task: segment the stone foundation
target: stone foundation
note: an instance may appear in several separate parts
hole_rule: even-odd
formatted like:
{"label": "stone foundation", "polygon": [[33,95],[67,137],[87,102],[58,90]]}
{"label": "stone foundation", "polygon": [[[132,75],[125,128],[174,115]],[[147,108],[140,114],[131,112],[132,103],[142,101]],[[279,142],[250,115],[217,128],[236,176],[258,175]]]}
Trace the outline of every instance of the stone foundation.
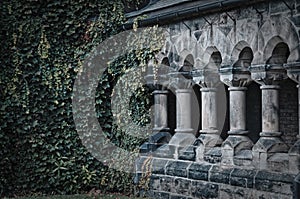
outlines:
{"label": "stone foundation", "polygon": [[178,160],[153,157],[147,157],[143,156],[138,159],[136,178],[136,182],[147,182],[147,184],[140,185],[138,194],[153,198],[172,199],[178,198],[182,199],[197,198],[220,198],[224,199],[235,198],[260,198],[267,199],[272,198],[285,199],[289,199],[293,198],[294,190],[293,183],[295,176],[294,174],[267,171],[255,169],[250,169],[238,167],[227,167],[216,164],[211,164],[206,162],[200,163],[189,161]]}

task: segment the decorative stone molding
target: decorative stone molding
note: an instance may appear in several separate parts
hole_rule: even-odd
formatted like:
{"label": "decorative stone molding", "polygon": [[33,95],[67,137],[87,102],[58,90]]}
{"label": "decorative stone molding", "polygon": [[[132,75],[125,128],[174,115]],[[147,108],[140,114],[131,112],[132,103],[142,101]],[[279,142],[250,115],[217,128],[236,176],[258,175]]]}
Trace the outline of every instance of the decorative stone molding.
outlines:
{"label": "decorative stone molding", "polygon": [[278,85],[280,82],[281,81],[288,78],[287,75],[286,71],[283,66],[282,64],[263,64],[261,65],[251,65],[249,69],[251,73],[251,78],[259,84],[262,85]]}
{"label": "decorative stone molding", "polygon": [[226,66],[222,66],[220,69],[220,78],[223,83],[230,87],[245,87],[249,85],[252,82],[251,75],[248,69],[244,67]]}

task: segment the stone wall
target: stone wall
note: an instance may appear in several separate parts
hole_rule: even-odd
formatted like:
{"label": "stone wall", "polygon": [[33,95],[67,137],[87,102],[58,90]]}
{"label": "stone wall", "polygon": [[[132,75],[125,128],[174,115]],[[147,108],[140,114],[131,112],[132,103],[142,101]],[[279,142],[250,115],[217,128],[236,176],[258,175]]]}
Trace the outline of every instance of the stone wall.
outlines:
{"label": "stone wall", "polygon": [[[299,45],[300,21],[300,0],[289,0],[281,1],[277,0],[261,2],[249,7],[241,7],[166,25],[166,44],[157,57],[158,63],[162,63],[160,59],[167,59],[172,68],[168,74],[172,87],[167,87],[171,95],[169,100],[168,120],[172,130],[159,135],[172,135],[170,141],[163,143],[145,143],[141,149],[141,158],[137,161],[135,182],[139,185],[139,193],[156,198],[289,198],[293,198],[295,189],[293,185],[294,179],[300,170],[299,102],[300,91],[296,87],[300,80],[300,49]],[[201,91],[195,92],[195,87]],[[222,87],[224,92],[219,92]],[[159,115],[159,110],[155,110]]]}
{"label": "stone wall", "polygon": [[143,166],[147,158],[142,156],[139,160],[139,166],[137,169],[137,178],[141,181],[147,169],[149,171],[148,180],[150,186],[146,189],[142,186],[139,193],[141,195],[145,194],[153,198],[170,199],[181,198],[179,199],[198,198],[220,198],[225,199],[238,198],[243,199],[247,198],[251,199],[258,198],[269,199],[273,198],[284,199],[289,199],[293,198],[293,185],[292,183],[295,176],[291,174],[278,173],[244,168],[228,168],[217,165],[206,163],[198,163],[189,161],[175,160],[171,159],[151,158],[147,168]]}

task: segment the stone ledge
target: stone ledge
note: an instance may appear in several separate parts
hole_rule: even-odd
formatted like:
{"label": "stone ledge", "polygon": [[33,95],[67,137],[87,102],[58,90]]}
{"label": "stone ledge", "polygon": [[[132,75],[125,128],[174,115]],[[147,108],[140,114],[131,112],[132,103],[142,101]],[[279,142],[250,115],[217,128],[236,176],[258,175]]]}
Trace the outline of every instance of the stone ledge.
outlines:
{"label": "stone ledge", "polygon": [[[233,167],[224,168],[220,166],[207,163],[199,163],[188,161],[176,160],[157,158],[152,158],[151,162],[152,176],[159,176],[158,178],[154,178],[150,181],[153,183],[152,189],[156,190],[184,195],[184,189],[188,187],[185,184],[203,182],[218,185],[225,185],[266,192],[289,195],[293,195],[293,183],[295,175],[286,173],[282,173],[252,169],[244,169]],[[140,159],[146,161],[148,158],[142,158]],[[141,172],[137,173],[141,176]],[[139,165],[143,165],[140,162]]]}

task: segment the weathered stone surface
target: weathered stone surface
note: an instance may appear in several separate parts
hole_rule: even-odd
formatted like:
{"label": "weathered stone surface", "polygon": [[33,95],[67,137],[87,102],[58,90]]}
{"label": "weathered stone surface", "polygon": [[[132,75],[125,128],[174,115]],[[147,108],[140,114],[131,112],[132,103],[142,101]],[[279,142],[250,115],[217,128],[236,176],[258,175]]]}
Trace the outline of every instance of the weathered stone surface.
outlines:
{"label": "weathered stone surface", "polygon": [[149,195],[151,197],[149,198],[162,199],[168,199],[170,195],[169,193],[161,192],[151,191]]}
{"label": "weathered stone surface", "polygon": [[189,199],[187,197],[178,195],[172,195],[171,194],[170,199]]}
{"label": "weathered stone surface", "polygon": [[168,162],[168,160],[166,159],[160,159],[154,158],[152,161],[151,170],[152,168],[151,172],[154,174],[165,174],[165,167]]}
{"label": "weathered stone surface", "polygon": [[219,186],[219,185],[211,183],[208,183],[200,181],[194,181],[193,180],[191,189],[192,191],[192,196],[196,198],[218,198]]}
{"label": "weathered stone surface", "polygon": [[183,149],[179,151],[179,155],[178,159],[183,160],[195,161],[196,157],[196,146],[186,146],[188,147],[184,147]]}
{"label": "weathered stone surface", "polygon": [[[160,190],[161,187],[160,182],[160,177],[155,175],[151,175],[149,181],[149,186],[150,190]],[[140,185],[141,187],[145,187],[146,189],[147,184],[146,184],[148,180],[147,178],[144,178]]]}
{"label": "weathered stone surface", "polygon": [[290,174],[284,174],[272,172],[263,171],[259,171],[255,177],[255,189],[263,191],[265,191],[273,193],[282,193],[292,195],[293,191],[292,186],[293,181],[295,176]]}
{"label": "weathered stone surface", "polygon": [[177,194],[182,195],[189,196],[191,193],[190,187],[191,185],[191,180],[184,179],[180,178],[175,178],[174,183],[175,191]]}
{"label": "weathered stone surface", "polygon": [[215,147],[213,148],[212,148],[205,153],[204,155],[204,159],[205,161],[213,164],[221,162],[222,158],[222,151],[221,147]]}
{"label": "weathered stone surface", "polygon": [[146,161],[151,162],[152,160],[152,158],[145,156],[141,156],[136,160],[135,165],[136,167],[135,172],[144,172],[144,166]]}
{"label": "weathered stone surface", "polygon": [[212,165],[206,164],[192,163],[190,167],[188,169],[188,177],[191,179],[199,180],[203,180],[207,181],[208,180],[209,170],[211,169]]}
{"label": "weathered stone surface", "polygon": [[166,192],[174,192],[175,190],[173,185],[174,183],[174,178],[172,177],[165,176],[161,176],[159,177],[160,181],[160,190]]}
{"label": "weathered stone surface", "polygon": [[256,174],[256,171],[254,170],[250,170],[235,168],[232,172],[230,176],[230,184],[234,186],[237,186],[247,188],[253,188],[254,182],[254,178]]}
{"label": "weathered stone surface", "polygon": [[233,170],[233,168],[223,169],[218,166],[212,166],[211,170],[210,171],[209,177],[209,181],[219,183],[229,184],[230,176],[230,174]]}
{"label": "weathered stone surface", "polygon": [[168,175],[182,177],[187,177],[187,169],[190,164],[192,163],[190,162],[174,161],[169,161],[166,167],[166,174]]}
{"label": "weathered stone surface", "polygon": [[172,145],[166,144],[156,149],[152,154],[154,157],[169,158],[173,158],[175,153],[176,147]]}
{"label": "weathered stone surface", "polygon": [[219,199],[228,199],[235,198],[240,199],[249,198],[249,199],[255,198],[251,197],[252,191],[251,189],[247,189],[238,187],[234,187],[226,185],[221,185],[220,188]]}

